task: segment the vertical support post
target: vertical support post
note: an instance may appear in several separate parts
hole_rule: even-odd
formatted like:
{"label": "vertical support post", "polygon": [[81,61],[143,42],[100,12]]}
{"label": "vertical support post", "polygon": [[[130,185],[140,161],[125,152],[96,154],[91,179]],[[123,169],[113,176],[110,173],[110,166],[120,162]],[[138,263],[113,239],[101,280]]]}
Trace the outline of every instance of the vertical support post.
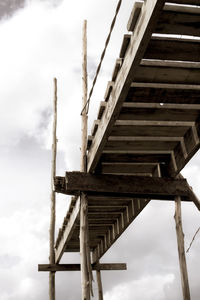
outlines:
{"label": "vertical support post", "polygon": [[[50,253],[49,258],[50,264],[55,264],[55,253],[54,249],[55,235],[55,228],[56,208],[56,198],[54,188],[54,178],[56,175],[56,164],[57,144],[56,130],[57,128],[57,80],[58,79],[54,78],[54,91],[53,112],[53,116],[54,114],[53,121],[53,132],[52,153],[52,160],[51,181],[51,206],[50,227],[49,233],[50,237]],[[55,272],[50,271],[52,272],[49,272],[49,299],[51,300],[55,300]]]}
{"label": "vertical support post", "polygon": [[[103,290],[101,277],[101,273],[100,269],[97,269],[96,272],[97,281],[98,291],[98,300],[103,300]],[[97,261],[97,265],[99,265],[99,261]]]}
{"label": "vertical support post", "polygon": [[88,209],[87,196],[85,193],[81,193],[81,200],[80,219],[80,245],[81,265],[81,273],[82,293],[82,300],[90,300],[90,284],[88,268],[87,257],[87,211]]}
{"label": "vertical support post", "polygon": [[181,197],[179,196],[178,195],[175,199],[175,217],[174,215],[176,226],[177,242],[178,246],[179,262],[180,266],[181,278],[182,288],[183,296],[183,300],[190,300],[190,293],[188,277],[186,261],[185,253],[184,240],[184,236],[182,226],[181,206]]}
{"label": "vertical support post", "polygon": [[[88,227],[88,205],[87,196],[85,193],[81,193],[80,221],[80,243],[81,265],[81,271],[82,293],[82,300],[90,300],[90,292],[93,296],[92,285],[92,274],[90,254],[89,240]],[[87,163],[86,158],[87,158],[86,154],[87,148],[87,119],[88,119],[86,110],[87,96],[87,22],[85,19],[83,26],[83,51],[82,56],[83,54],[82,71],[82,81],[83,91],[82,104],[85,108],[82,112],[82,137],[81,158],[81,171],[87,172]]]}

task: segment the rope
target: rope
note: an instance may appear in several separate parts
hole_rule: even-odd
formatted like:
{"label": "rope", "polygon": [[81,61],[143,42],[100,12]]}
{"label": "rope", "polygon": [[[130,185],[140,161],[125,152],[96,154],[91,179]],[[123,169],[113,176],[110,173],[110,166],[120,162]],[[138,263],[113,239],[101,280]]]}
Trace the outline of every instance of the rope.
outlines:
{"label": "rope", "polygon": [[84,110],[86,110],[86,114],[88,114],[90,102],[91,97],[93,93],[94,87],[96,83],[97,78],[100,71],[103,60],[107,49],[107,47],[109,43],[112,32],[116,21],[117,16],[119,12],[121,6],[122,0],[119,0],[119,1],[116,8],[115,15],[111,24],[109,33],[106,40],[103,52],[102,52],[99,64],[96,71],[95,77],[94,77],[92,85],[87,102],[86,103],[81,112],[81,116],[82,115]]}

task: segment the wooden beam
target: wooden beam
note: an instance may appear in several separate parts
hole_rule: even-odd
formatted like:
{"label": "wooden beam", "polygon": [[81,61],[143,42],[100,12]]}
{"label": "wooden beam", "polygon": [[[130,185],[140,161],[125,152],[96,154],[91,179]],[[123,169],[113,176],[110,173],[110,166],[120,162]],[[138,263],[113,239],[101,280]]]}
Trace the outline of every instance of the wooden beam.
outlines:
{"label": "wooden beam", "polygon": [[76,172],[66,172],[66,194],[78,194],[82,191],[89,193],[99,194],[131,196],[144,198],[159,199],[174,199],[174,195],[175,196],[179,195],[187,198],[189,196],[189,192],[186,180],[184,179],[160,178],[155,177],[139,176],[115,175],[99,175],[86,173]]}
{"label": "wooden beam", "polygon": [[80,208],[80,196],[77,200],[73,210],[70,216],[70,218],[65,228],[61,239],[59,243],[57,248],[55,250],[55,262],[58,264],[65,250],[66,245],[67,243],[70,239],[73,233],[73,231],[76,225],[76,222],[79,216]]}
{"label": "wooden beam", "polygon": [[[55,252],[54,248],[55,240],[55,228],[56,208],[56,196],[54,188],[54,178],[56,175],[56,165],[57,145],[57,138],[56,134],[57,126],[57,80],[58,79],[54,78],[54,95],[53,108],[54,112],[53,123],[53,132],[52,153],[52,159],[51,180],[51,213],[50,220],[49,239],[49,243],[50,249],[49,260],[50,264],[54,264],[55,262]],[[55,300],[55,273],[50,271],[49,276],[49,299],[51,300]]]}
{"label": "wooden beam", "polygon": [[[46,272],[44,271],[50,272],[50,271],[54,272],[61,271],[80,271],[81,269],[81,268],[80,264],[39,264],[38,267],[38,271]],[[123,270],[127,270],[127,267],[125,263],[106,263],[102,264],[92,264],[92,270],[110,271]]]}
{"label": "wooden beam", "polygon": [[139,19],[135,29],[135,33],[132,37],[125,59],[114,84],[111,94],[109,98],[109,106],[107,106],[105,111],[101,119],[101,121],[91,147],[88,154],[88,171],[90,172],[94,171],[106,141],[108,135],[116,118],[120,111],[122,104],[126,97],[130,86],[135,77],[135,69],[139,64],[143,56],[147,46],[150,39],[157,20],[162,10],[165,0],[152,0],[145,2],[142,13],[142,17]]}
{"label": "wooden beam", "polygon": [[175,198],[175,217],[174,215],[176,226],[177,241],[178,247],[179,261],[180,265],[181,279],[183,295],[183,300],[190,300],[190,293],[188,277],[186,261],[185,253],[184,238],[183,230],[182,225],[181,205],[181,200],[179,196]]}

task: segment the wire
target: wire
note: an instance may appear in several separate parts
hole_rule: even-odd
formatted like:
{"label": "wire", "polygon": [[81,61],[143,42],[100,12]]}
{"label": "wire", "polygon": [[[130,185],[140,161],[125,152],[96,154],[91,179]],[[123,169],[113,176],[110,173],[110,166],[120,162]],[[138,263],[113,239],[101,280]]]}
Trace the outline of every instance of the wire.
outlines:
{"label": "wire", "polygon": [[119,1],[116,8],[115,15],[111,24],[109,33],[106,40],[103,52],[102,52],[99,64],[96,71],[95,77],[94,77],[92,85],[87,102],[86,103],[81,112],[81,116],[82,115],[84,110],[86,110],[86,114],[88,114],[89,108],[91,97],[93,93],[94,87],[96,83],[98,75],[100,71],[103,60],[108,46],[113,29],[115,25],[116,19],[118,15],[122,2],[122,0],[119,0]]}

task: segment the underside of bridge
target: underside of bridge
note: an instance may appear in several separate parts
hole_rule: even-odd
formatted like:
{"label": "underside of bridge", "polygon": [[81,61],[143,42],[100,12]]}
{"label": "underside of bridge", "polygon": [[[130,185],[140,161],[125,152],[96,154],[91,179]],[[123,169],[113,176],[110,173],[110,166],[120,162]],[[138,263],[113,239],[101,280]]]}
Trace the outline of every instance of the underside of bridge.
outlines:
{"label": "underside of bridge", "polygon": [[[87,139],[86,166],[84,172],[68,172],[62,177],[55,177],[55,192],[72,195],[71,203],[55,243],[55,265],[42,266],[47,271],[71,270],[76,267],[80,271],[80,265],[59,265],[60,260],[65,252],[80,252],[79,236],[81,227],[80,215],[82,198],[86,198],[87,204],[86,213],[89,251],[92,255],[92,269],[125,269],[125,264],[102,265],[98,263],[100,259],[149,203],[151,199],[175,201],[192,201],[200,211],[200,202],[180,172],[200,148],[200,11],[199,0],[147,0],[135,2],[127,26],[128,33],[124,34],[120,51],[113,70],[112,77],[107,86],[104,99],[100,104],[98,114],[91,132]],[[184,299],[189,299],[189,295],[184,295]]]}

